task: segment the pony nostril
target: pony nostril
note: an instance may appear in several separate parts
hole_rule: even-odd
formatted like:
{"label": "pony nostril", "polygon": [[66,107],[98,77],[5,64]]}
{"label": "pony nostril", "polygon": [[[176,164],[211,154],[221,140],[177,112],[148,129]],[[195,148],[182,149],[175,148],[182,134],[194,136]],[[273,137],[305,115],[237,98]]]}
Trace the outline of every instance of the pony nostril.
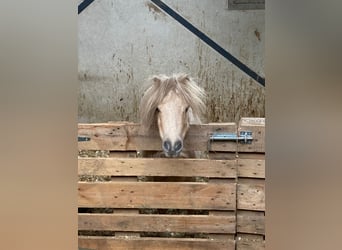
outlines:
{"label": "pony nostril", "polygon": [[179,154],[183,148],[183,142],[181,140],[177,140],[173,145],[170,140],[165,140],[164,142],[163,140],[162,146],[164,151],[167,155],[168,156],[175,156]]}
{"label": "pony nostril", "polygon": [[176,141],[174,147],[174,151],[178,153],[182,150],[183,146],[183,144],[181,140],[177,140],[179,141]]}
{"label": "pony nostril", "polygon": [[169,152],[170,152],[172,147],[171,146],[171,142],[168,140],[167,140],[163,142],[163,147],[164,151]]}

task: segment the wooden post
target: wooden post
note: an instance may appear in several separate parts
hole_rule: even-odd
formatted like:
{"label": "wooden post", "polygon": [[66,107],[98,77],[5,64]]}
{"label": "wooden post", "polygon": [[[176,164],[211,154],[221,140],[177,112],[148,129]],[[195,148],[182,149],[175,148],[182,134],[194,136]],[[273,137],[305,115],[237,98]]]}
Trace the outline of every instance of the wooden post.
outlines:
{"label": "wooden post", "polygon": [[237,148],[238,153],[237,168],[237,212],[236,216],[237,222],[236,247],[237,250],[265,250],[265,118],[242,118],[238,127],[238,131],[252,131],[253,142],[249,144],[238,143]]}

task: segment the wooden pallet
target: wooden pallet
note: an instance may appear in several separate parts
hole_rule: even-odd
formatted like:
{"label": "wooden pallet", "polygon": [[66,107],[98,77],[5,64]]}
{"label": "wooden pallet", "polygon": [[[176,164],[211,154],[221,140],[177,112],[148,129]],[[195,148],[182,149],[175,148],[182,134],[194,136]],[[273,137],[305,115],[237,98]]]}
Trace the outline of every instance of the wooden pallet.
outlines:
{"label": "wooden pallet", "polygon": [[237,249],[250,250],[258,250],[265,249],[265,122],[264,118],[242,118],[238,126],[238,130],[247,130],[253,132],[253,144],[238,144],[237,177],[237,228],[236,241]]}
{"label": "wooden pallet", "polygon": [[[236,132],[238,128],[235,123],[192,125],[184,142],[185,150],[205,151],[207,159],[187,159],[141,158],[135,152],[142,150],[161,151],[161,144],[158,133],[147,135],[143,134],[138,124],[126,123],[103,123],[99,124],[79,124],[78,135],[89,140],[79,142],[79,150],[108,150],[108,157],[79,157],[77,173],[81,176],[97,176],[97,178],[78,182],[79,230],[79,247],[87,249],[193,249],[263,249],[250,247],[250,242],[264,245],[264,239],[255,239],[256,236],[264,235],[264,218],[259,213],[264,207],[264,198],[254,197],[254,193],[264,192],[264,185],[260,183],[250,183],[243,180],[248,174],[250,179],[264,178],[264,161],[252,159],[241,159],[237,156],[238,146],[236,142],[208,142],[209,135],[215,132]],[[249,201],[251,195],[254,200],[250,205]],[[258,143],[258,150],[262,149]],[[183,178],[179,182],[176,178]]]}

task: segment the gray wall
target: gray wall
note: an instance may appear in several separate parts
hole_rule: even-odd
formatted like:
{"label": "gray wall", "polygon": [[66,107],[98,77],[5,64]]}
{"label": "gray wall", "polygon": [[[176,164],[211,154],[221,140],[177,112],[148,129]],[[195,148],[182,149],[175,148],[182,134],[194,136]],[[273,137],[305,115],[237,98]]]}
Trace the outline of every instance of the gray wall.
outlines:
{"label": "gray wall", "polygon": [[[80,82],[79,97],[79,122],[132,121],[137,122],[137,110],[142,93],[140,91],[145,79],[154,74],[170,74],[178,72],[187,72],[202,86],[206,89],[208,96],[208,110],[204,122],[231,122],[238,121],[241,116],[261,117],[265,115],[265,89],[249,77],[169,16],[160,11],[148,0],[96,0],[79,15],[79,78]],[[246,11],[232,11],[227,9],[227,0],[164,0],[167,4],[228,51],[259,74],[264,77],[264,47],[265,27],[264,10]]]}

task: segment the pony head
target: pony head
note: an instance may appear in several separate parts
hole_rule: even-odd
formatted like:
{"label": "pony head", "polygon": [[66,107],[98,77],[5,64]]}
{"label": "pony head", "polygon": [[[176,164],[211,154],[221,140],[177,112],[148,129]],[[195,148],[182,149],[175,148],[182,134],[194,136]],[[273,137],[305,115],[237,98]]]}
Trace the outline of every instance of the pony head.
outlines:
{"label": "pony head", "polygon": [[147,129],[151,129],[155,123],[158,126],[159,134],[162,141],[162,147],[164,152],[167,157],[178,157],[182,150],[184,138],[188,130],[191,123],[200,123],[200,115],[204,112],[206,107],[204,102],[205,96],[204,90],[200,87],[186,74],[176,74],[170,77],[163,75],[152,76],[149,80],[149,84],[140,103],[140,113],[141,125]]}

